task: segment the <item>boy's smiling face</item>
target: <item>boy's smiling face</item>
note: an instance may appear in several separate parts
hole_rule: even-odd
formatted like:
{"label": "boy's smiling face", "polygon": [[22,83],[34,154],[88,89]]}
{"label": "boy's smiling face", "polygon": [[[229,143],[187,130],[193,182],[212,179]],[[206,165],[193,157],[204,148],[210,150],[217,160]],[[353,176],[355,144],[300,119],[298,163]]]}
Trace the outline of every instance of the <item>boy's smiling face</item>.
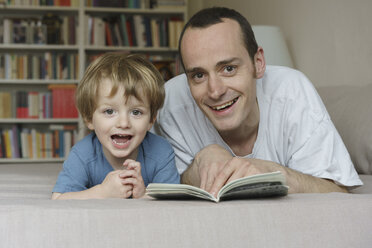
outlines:
{"label": "boy's smiling face", "polygon": [[141,100],[129,95],[128,99],[124,97],[124,89],[122,86],[118,88],[116,94],[110,97],[112,84],[110,79],[103,79],[99,87],[97,102],[97,107],[93,114],[92,120],[87,123],[87,127],[95,132],[102,145],[104,154],[106,158],[115,169],[119,168],[126,159],[130,158],[136,160],[139,146],[143,140],[148,130],[152,129],[153,121],[150,117],[150,107],[148,101],[144,95],[140,94]]}

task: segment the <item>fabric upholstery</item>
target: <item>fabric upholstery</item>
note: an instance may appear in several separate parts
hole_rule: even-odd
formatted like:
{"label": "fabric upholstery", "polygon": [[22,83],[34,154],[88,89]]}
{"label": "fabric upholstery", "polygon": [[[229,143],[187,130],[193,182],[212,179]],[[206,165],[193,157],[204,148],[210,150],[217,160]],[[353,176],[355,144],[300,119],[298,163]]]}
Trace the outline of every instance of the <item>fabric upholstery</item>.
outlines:
{"label": "fabric upholstery", "polygon": [[55,247],[111,247],[267,247],[370,247],[372,240],[370,233],[372,229],[372,175],[361,175],[365,185],[356,189],[355,194],[334,193],[324,194],[291,194],[285,197],[276,198],[228,201],[217,203],[202,200],[190,201],[160,201],[149,199],[138,199],[75,200],[55,201],[50,200],[51,192],[61,166],[56,164],[2,164],[0,168],[0,247]]}
{"label": "fabric upholstery", "polygon": [[324,102],[330,115],[346,146],[354,163],[356,169],[358,173],[372,175],[372,96],[372,84],[362,86],[331,86],[318,88],[318,91]]}

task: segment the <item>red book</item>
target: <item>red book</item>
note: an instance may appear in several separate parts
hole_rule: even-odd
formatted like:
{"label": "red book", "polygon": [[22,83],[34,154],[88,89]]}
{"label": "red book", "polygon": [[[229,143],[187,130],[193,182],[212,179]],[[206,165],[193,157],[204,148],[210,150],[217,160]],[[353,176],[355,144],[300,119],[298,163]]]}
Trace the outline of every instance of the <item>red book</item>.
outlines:
{"label": "red book", "polygon": [[126,22],[127,29],[127,33],[128,37],[129,46],[133,46],[135,45],[133,39],[133,34],[131,22],[132,21],[128,20]]}
{"label": "red book", "polygon": [[49,85],[49,88],[52,92],[52,117],[55,118],[77,118],[78,116],[78,112],[75,105],[75,95],[76,85]]}
{"label": "red book", "polygon": [[112,36],[111,34],[111,30],[108,22],[106,20],[105,25],[105,29],[106,41],[106,45],[108,46],[112,46],[113,44]]}
{"label": "red book", "polygon": [[16,117],[19,118],[28,118],[28,92],[20,91],[19,90],[16,94],[16,106],[17,104],[16,111]]}

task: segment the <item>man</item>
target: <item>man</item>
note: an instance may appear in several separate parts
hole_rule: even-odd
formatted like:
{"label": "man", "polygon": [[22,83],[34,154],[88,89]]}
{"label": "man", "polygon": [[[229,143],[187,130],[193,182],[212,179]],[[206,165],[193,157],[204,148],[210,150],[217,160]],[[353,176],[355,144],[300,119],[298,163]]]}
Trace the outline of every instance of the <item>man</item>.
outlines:
{"label": "man", "polygon": [[158,115],[156,130],[169,140],[175,149],[177,167],[182,176],[182,182],[200,187],[214,194],[227,182],[245,176],[268,172],[281,171],[286,177],[290,193],[311,192],[346,192],[348,187],[362,184],[355,170],[348,153],[323,104],[315,89],[306,77],[298,71],[288,68],[276,66],[266,66],[263,49],[257,45],[250,25],[247,20],[237,12],[231,9],[214,7],[202,10],[193,16],[185,26],[180,38],[179,50],[186,75],[180,75],[166,83],[166,98],[164,106]]}

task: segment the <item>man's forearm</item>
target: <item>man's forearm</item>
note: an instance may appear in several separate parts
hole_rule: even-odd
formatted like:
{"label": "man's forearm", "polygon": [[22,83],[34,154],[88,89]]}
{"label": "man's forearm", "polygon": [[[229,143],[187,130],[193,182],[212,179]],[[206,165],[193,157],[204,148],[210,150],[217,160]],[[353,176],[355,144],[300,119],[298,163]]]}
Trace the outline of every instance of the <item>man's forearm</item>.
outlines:
{"label": "man's forearm", "polygon": [[285,174],[287,179],[287,183],[289,187],[289,193],[319,193],[338,192],[342,192],[346,193],[348,192],[345,187],[337,185],[336,183],[331,180],[327,179],[320,178],[298,172],[294,170],[290,169],[286,167],[283,167],[283,170],[285,170]]}

